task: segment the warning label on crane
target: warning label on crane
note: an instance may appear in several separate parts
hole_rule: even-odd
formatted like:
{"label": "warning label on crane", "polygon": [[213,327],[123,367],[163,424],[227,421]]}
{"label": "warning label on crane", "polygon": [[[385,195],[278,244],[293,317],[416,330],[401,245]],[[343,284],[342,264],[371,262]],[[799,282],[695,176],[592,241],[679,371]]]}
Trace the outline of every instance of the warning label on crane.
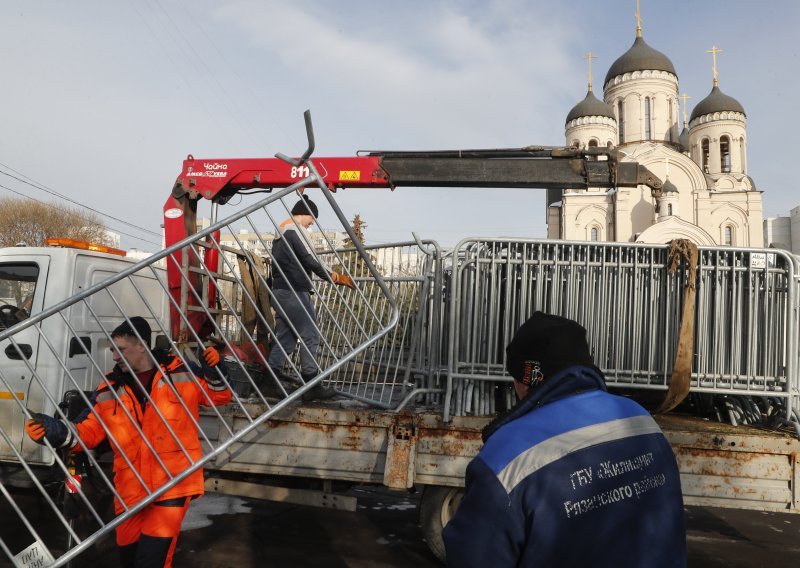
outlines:
{"label": "warning label on crane", "polygon": [[360,181],[360,170],[353,171],[341,170],[339,174],[339,181]]}

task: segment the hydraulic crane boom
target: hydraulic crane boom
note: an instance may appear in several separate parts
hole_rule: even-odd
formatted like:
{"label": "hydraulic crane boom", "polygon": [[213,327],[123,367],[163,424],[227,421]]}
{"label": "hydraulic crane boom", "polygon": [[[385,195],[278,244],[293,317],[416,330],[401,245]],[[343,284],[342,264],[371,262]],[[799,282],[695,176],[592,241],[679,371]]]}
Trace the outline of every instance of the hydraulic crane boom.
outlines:
{"label": "hydraulic crane boom", "polygon": [[[590,187],[631,187],[646,185],[656,192],[661,189],[661,181],[648,170],[634,162],[621,162],[616,152],[609,150],[580,150],[569,148],[528,147],[516,149],[436,151],[432,152],[374,152],[352,157],[315,158],[313,162],[329,188],[334,191],[339,188],[391,188],[404,186],[427,187],[441,187],[579,189]],[[241,190],[284,188],[307,176],[308,166],[295,166],[277,158],[233,159],[197,159],[190,155],[184,162],[182,171],[174,186],[173,197],[194,200],[201,198],[224,203]]]}

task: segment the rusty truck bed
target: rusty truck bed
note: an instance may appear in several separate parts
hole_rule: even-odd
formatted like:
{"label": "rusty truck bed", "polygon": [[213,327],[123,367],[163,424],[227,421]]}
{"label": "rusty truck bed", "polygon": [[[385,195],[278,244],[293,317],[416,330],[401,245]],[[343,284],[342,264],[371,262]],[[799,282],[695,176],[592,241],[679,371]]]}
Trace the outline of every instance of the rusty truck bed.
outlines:
{"label": "rusty truck bed", "polygon": [[[381,484],[394,489],[405,489],[416,485],[463,486],[466,466],[481,448],[481,430],[490,421],[488,417],[455,416],[448,424],[443,421],[440,408],[416,408],[397,413],[371,409],[348,401],[340,403],[297,405],[284,410],[207,468],[210,475],[238,473],[350,482],[361,484]],[[744,426],[733,426],[682,415],[668,415],[656,417],[675,451],[680,470],[685,502],[691,504],[777,511],[800,511],[798,458],[800,442],[790,434]],[[210,436],[223,436],[211,421],[205,428]]]}

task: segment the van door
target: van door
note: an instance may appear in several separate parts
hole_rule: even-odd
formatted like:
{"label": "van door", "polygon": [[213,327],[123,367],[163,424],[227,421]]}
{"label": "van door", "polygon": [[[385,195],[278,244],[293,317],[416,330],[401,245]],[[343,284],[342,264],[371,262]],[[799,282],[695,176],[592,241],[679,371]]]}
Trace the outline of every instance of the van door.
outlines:
{"label": "van door", "polygon": [[[22,446],[24,430],[24,414],[20,406],[20,401],[24,406],[41,411],[47,411],[41,386],[34,383],[29,367],[36,368],[39,351],[40,336],[35,325],[17,333],[13,337],[16,348],[10,338],[0,341],[0,427],[11,436],[12,443],[19,450]],[[0,333],[41,310],[44,298],[49,265],[49,256],[33,255],[21,260],[0,261]],[[35,460],[39,457],[38,446],[25,443],[24,457]],[[0,459],[14,458],[14,454],[4,442],[0,447]]]}
{"label": "van door", "polygon": [[[163,284],[165,278],[163,270],[144,270],[112,284],[105,290],[89,296],[86,302],[79,302],[70,308],[69,319],[78,338],[90,351],[91,359],[82,348],[71,349],[66,364],[71,375],[78,382],[82,381],[84,390],[94,390],[100,383],[101,377],[93,364],[97,364],[103,372],[111,370],[114,365],[108,334],[124,320],[124,315],[145,317],[155,330],[167,326],[168,297]],[[73,295],[111,278],[131,265],[132,261],[87,254],[80,254],[76,257]],[[152,319],[158,317],[158,324]]]}

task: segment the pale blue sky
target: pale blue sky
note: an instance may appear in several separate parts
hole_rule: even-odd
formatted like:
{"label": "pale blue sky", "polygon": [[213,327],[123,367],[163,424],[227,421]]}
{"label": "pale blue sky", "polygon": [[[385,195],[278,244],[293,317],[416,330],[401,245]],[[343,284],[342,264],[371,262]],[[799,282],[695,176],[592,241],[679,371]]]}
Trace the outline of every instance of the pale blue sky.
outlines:
{"label": "pale blue sky", "polygon": [[[594,51],[595,92],[601,97],[603,79],[611,63],[632,45],[635,30],[635,0],[590,0],[382,1],[262,0],[115,0],[107,2],[0,2],[0,46],[3,52],[0,121],[0,171],[12,168],[58,192],[158,233],[162,205],[187,153],[199,157],[251,157],[298,153],[304,146],[302,111],[312,109],[319,156],[350,155],[361,149],[427,149],[564,145],[564,120],[571,107],[586,94],[586,51]],[[748,171],[763,192],[766,215],[785,214],[799,203],[793,155],[800,68],[795,38],[800,6],[796,1],[709,0],[661,2],[641,0],[645,41],[671,58],[679,76],[681,93],[690,94],[689,110],[711,91],[710,47],[717,44],[720,88],[743,104],[748,117]],[[450,246],[464,236],[545,236],[544,192],[540,190],[400,189],[395,191],[347,190],[339,199],[349,217],[359,212],[368,224],[368,243],[409,239],[412,231]],[[50,196],[1,174],[0,185],[42,199]],[[108,220],[108,226],[155,242],[159,238]],[[123,245],[154,251],[155,245],[125,236]]]}

